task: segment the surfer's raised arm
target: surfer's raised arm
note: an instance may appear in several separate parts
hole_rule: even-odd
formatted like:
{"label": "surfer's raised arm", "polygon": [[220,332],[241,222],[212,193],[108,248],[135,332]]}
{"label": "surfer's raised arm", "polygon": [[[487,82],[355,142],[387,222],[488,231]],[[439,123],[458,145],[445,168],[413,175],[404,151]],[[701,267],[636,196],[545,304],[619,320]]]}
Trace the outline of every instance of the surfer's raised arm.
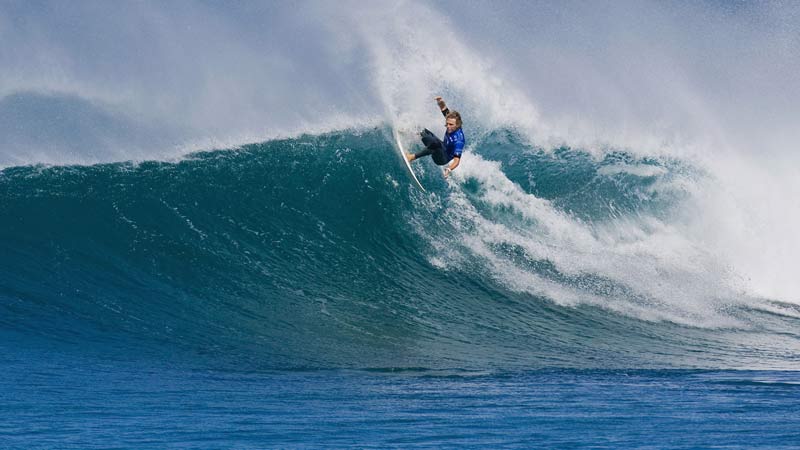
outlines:
{"label": "surfer's raised arm", "polygon": [[436,96],[434,98],[442,113],[442,114],[446,117],[449,112],[449,110],[447,107],[445,102],[441,96]]}
{"label": "surfer's raised arm", "polygon": [[445,165],[453,161],[449,166],[444,169],[443,175],[446,177],[459,166],[463,150],[465,146],[465,138],[462,129],[462,122],[460,113],[456,111],[450,111],[441,95],[434,98],[446,120],[446,132],[442,141],[428,130],[424,129],[420,134],[422,141],[426,148],[415,154],[406,154],[408,161],[412,161],[424,156],[431,155],[434,161],[438,165]]}

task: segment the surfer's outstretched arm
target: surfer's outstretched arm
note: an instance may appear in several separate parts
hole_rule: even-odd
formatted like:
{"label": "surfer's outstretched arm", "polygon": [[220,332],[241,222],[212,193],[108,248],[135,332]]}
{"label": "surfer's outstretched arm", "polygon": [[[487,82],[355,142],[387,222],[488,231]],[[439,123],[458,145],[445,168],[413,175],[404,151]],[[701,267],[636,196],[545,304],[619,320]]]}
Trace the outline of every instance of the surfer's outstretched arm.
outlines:
{"label": "surfer's outstretched arm", "polygon": [[460,157],[454,157],[452,160],[451,164],[444,170],[444,177],[447,178],[451,171],[452,172],[460,163]]}

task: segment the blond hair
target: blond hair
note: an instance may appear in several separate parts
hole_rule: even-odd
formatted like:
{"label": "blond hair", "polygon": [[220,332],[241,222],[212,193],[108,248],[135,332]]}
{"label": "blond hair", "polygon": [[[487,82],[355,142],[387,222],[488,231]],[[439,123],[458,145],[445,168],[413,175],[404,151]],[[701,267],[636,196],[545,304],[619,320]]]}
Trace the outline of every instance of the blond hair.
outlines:
{"label": "blond hair", "polygon": [[457,126],[461,127],[462,125],[462,121],[460,113],[457,111],[451,111],[445,116],[447,120],[448,119],[452,118],[456,119],[456,122]]}

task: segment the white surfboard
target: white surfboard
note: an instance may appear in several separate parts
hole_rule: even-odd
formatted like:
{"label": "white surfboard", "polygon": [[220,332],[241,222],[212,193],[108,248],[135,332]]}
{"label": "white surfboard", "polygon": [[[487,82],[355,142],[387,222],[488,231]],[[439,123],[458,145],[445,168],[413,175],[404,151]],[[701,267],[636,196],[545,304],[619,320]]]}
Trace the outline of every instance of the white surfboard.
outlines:
{"label": "white surfboard", "polygon": [[406,153],[399,135],[397,131],[393,129],[393,133],[398,151],[402,160],[407,168],[408,173],[413,180],[416,185],[424,192],[426,191],[418,179],[413,170],[410,163],[406,157]]}

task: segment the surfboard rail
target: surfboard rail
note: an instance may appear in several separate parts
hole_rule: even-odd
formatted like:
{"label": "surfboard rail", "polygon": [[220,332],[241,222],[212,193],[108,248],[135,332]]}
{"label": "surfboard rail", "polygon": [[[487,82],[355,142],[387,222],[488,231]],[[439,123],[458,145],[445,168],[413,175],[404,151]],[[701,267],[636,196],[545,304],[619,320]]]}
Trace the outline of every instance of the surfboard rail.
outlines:
{"label": "surfboard rail", "polygon": [[406,152],[403,146],[402,141],[399,134],[397,130],[393,130],[393,136],[395,140],[396,146],[399,152],[400,157],[404,163],[408,173],[414,182],[415,185],[424,192],[427,192],[417,177],[412,168],[410,163],[406,157]]}

